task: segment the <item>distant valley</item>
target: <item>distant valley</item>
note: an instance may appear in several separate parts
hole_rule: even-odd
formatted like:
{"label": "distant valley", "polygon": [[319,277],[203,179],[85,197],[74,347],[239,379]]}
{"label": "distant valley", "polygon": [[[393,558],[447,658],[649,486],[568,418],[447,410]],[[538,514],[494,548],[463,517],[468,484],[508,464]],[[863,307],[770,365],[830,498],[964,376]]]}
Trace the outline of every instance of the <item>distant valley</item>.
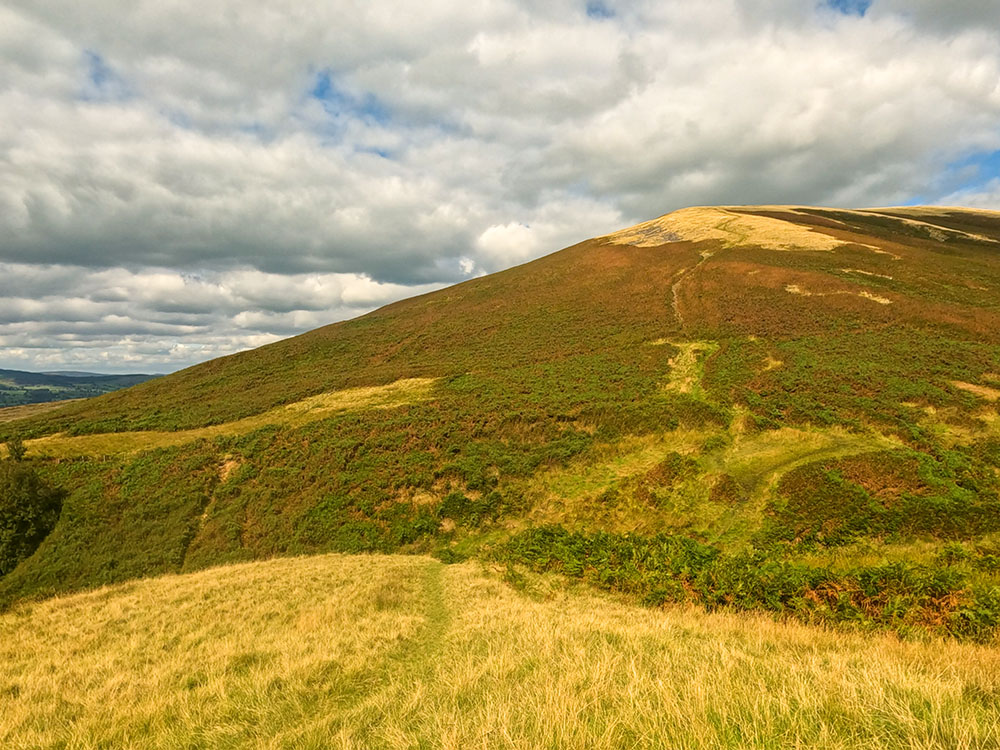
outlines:
{"label": "distant valley", "polygon": [[149,374],[106,375],[84,372],[31,372],[0,369],[0,408],[93,397],[145,382],[160,376]]}

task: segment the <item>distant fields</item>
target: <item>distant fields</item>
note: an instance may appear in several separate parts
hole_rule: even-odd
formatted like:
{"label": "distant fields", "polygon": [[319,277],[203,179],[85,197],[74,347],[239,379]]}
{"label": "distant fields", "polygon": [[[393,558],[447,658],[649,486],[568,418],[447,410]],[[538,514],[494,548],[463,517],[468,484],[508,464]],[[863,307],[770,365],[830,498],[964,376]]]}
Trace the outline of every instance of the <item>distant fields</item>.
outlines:
{"label": "distant fields", "polygon": [[39,373],[0,369],[0,419],[5,408],[92,397],[129,387],[156,377],[152,375],[116,375]]}
{"label": "distant fields", "polygon": [[258,562],[136,582],[18,607],[0,616],[0,745],[6,748],[410,748],[775,748],[986,748],[1000,745],[1000,651],[938,639],[904,643],[892,636],[837,632],[746,615],[712,614],[686,607],[653,610],[568,585],[561,577],[526,575],[517,591],[474,563],[447,566],[426,557],[328,555]]}
{"label": "distant fields", "polygon": [[37,404],[28,404],[17,406],[0,407],[0,422],[5,422],[24,419],[66,406],[71,401],[67,400],[53,401]]}

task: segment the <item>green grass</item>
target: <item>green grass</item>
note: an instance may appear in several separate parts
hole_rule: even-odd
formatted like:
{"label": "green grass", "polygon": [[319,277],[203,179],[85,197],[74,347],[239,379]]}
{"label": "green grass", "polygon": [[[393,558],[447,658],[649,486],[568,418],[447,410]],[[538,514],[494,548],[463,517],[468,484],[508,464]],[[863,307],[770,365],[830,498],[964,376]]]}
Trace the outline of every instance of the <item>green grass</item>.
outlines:
{"label": "green grass", "polygon": [[59,434],[27,441],[26,445],[35,456],[60,458],[99,457],[118,454],[135,453],[222,437],[243,435],[265,426],[296,426],[322,419],[332,413],[365,409],[383,409],[430,398],[434,380],[414,378],[401,380],[382,386],[348,389],[317,395],[246,418],[209,427],[171,431],[116,432],[70,436]]}

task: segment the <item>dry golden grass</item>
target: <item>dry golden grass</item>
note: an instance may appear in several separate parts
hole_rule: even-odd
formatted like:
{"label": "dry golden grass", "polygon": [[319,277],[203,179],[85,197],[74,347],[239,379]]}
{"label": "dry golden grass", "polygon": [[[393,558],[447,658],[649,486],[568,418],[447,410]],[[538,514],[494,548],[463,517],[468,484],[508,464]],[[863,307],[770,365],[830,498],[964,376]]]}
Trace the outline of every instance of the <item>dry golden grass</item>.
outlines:
{"label": "dry golden grass", "polygon": [[50,411],[54,410],[80,399],[68,399],[64,400],[0,408],[0,422],[7,422],[30,417]]}
{"label": "dry golden grass", "polygon": [[777,359],[770,355],[767,355],[764,364],[764,371],[768,371],[780,368],[784,365],[783,361]]}
{"label": "dry golden grass", "polygon": [[214,426],[180,431],[139,431],[76,436],[57,435],[26,441],[26,446],[32,455],[60,457],[100,456],[135,452],[184,444],[200,439],[210,439],[218,436],[243,434],[267,425],[297,425],[324,418],[332,412],[366,408],[388,408],[429,398],[435,378],[414,378],[401,380],[382,386],[349,389],[324,393],[250,417]]}
{"label": "dry golden grass", "polygon": [[140,582],[23,607],[0,617],[0,745],[5,748],[570,748],[990,748],[1000,743],[1000,650],[948,642],[906,643],[892,637],[838,633],[755,617],[705,613],[691,609],[647,610],[592,593],[573,591],[546,579],[532,579],[533,598],[516,592],[471,564],[447,567],[427,558],[323,556],[256,563]]}
{"label": "dry golden grass", "polygon": [[893,304],[892,300],[883,296],[877,295],[866,290],[860,292],[858,296],[868,299],[883,305]]}
{"label": "dry golden grass", "polygon": [[894,277],[890,275],[877,273],[861,269],[847,268],[841,268],[840,271],[845,273],[858,274],[865,276],[884,279],[887,280],[892,280]]}
{"label": "dry golden grass", "polygon": [[670,359],[671,371],[669,379],[665,386],[666,390],[678,393],[692,394],[703,397],[704,392],[701,386],[701,382],[703,374],[703,356],[717,349],[719,345],[715,342],[699,341],[673,344],[680,349],[677,355]]}
{"label": "dry golden grass", "polygon": [[875,294],[867,290],[856,292],[848,290],[839,290],[823,292],[816,292],[804,289],[799,284],[789,284],[784,287],[786,292],[800,296],[813,297],[820,297],[840,295],[849,295],[856,296],[873,301],[879,304],[886,305],[894,304],[891,299]]}
{"label": "dry golden grass", "polygon": [[811,250],[830,251],[844,245],[844,241],[809,227],[779,219],[736,212],[722,207],[694,207],[679,210],[606,236],[612,243],[642,247],[652,247],[672,241],[721,241],[724,246],[752,244],[778,250]]}
{"label": "dry golden grass", "polygon": [[951,381],[955,387],[973,394],[991,402],[996,401],[1000,398],[1000,389],[959,381]]}

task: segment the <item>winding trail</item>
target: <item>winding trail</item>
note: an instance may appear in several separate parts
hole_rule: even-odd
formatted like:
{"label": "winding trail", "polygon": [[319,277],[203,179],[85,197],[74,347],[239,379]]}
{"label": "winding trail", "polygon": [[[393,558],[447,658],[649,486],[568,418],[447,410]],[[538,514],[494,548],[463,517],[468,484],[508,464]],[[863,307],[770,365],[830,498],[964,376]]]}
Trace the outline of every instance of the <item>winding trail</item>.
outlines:
{"label": "winding trail", "polygon": [[680,285],[703,264],[714,255],[715,251],[706,250],[700,253],[701,257],[699,261],[689,268],[683,269],[679,272],[679,278],[671,285],[672,309],[681,331],[683,332],[685,324],[679,306],[679,300],[678,293]]}
{"label": "winding trail", "polygon": [[[360,726],[374,737],[380,732],[386,706],[391,705],[402,714],[402,718],[418,723],[420,714],[445,661],[444,656],[452,615],[446,603],[445,580],[445,565],[437,560],[429,560],[423,572],[421,591],[423,623],[415,636],[401,641],[361,678],[342,705],[340,727]],[[405,731],[405,724],[399,728]]]}

